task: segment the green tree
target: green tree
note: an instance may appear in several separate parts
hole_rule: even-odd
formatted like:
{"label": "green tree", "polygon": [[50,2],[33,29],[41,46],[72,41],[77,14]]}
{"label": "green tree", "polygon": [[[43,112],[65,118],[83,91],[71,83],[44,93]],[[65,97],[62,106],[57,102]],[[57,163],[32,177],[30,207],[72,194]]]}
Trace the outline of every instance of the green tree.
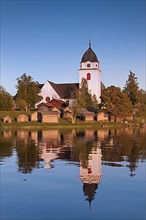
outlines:
{"label": "green tree", "polygon": [[28,75],[28,77],[25,73],[19,78],[17,78],[17,84],[16,88],[17,88],[16,102],[18,106],[18,107],[25,108],[26,111],[28,111],[35,106],[35,104],[41,100],[42,98],[42,97],[38,95],[40,90],[39,87],[39,83],[34,81],[32,77]]}
{"label": "green tree", "polygon": [[127,79],[126,84],[123,90],[123,92],[127,94],[129,98],[133,105],[134,105],[138,102],[139,96],[139,88],[137,80],[137,78],[134,73],[130,71],[130,73],[128,77],[128,81]]}
{"label": "green tree", "polygon": [[139,103],[135,104],[134,108],[135,112],[135,116],[139,118],[141,120],[146,119],[146,91],[145,91],[141,89],[140,91],[139,89],[139,93],[138,98],[139,96],[138,102]]}
{"label": "green tree", "polygon": [[12,110],[12,109],[14,105],[12,96],[1,86],[0,89],[0,110],[3,111],[7,111]]}
{"label": "green tree", "polygon": [[102,91],[102,90],[106,89],[106,87],[102,81],[101,84],[101,93]]}
{"label": "green tree", "polygon": [[16,106],[17,106],[23,111],[27,110],[26,109],[26,105],[27,105],[25,100],[20,98],[16,98]]}
{"label": "green tree", "polygon": [[86,79],[84,78],[83,78],[81,83],[81,87],[79,89],[77,94],[76,95],[77,103],[79,108],[89,108],[97,106],[97,100],[95,95],[92,96],[92,95],[88,88],[88,84]]}
{"label": "green tree", "polygon": [[72,109],[72,123],[75,123],[76,116],[80,113],[80,108],[92,108],[92,107],[96,108],[98,104],[98,103],[97,99],[95,95],[92,96],[91,92],[88,89],[88,84],[86,79],[84,78],[83,78],[81,83],[81,87],[78,89],[74,95],[73,99],[74,99],[71,109]]}
{"label": "green tree", "polygon": [[101,98],[102,102],[102,106],[112,115],[116,118],[118,117],[125,118],[131,114],[132,110],[132,104],[127,95],[128,94],[123,93],[119,87],[111,86],[103,90]]}

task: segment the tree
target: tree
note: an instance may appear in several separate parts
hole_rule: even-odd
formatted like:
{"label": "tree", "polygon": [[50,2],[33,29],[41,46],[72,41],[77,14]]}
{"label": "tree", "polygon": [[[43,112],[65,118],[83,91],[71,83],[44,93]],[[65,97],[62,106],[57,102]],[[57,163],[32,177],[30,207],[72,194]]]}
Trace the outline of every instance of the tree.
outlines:
{"label": "tree", "polygon": [[71,108],[72,108],[72,123],[75,123],[76,116],[80,113],[80,108],[96,108],[98,104],[98,103],[97,99],[95,95],[92,96],[92,95],[88,89],[88,84],[86,79],[84,78],[83,78],[81,83],[81,87],[78,89],[74,95],[73,100],[74,98],[73,104]]}
{"label": "tree", "polygon": [[1,111],[5,111],[12,110],[12,109],[14,105],[12,96],[1,86],[0,89],[0,109]]}
{"label": "tree", "polygon": [[105,88],[106,90],[106,87],[102,81],[101,83],[101,93]]}
{"label": "tree", "polygon": [[123,93],[119,87],[111,86],[103,90],[101,98],[103,107],[112,115],[116,117],[115,118],[119,117],[124,118],[130,115],[132,110],[132,104],[127,95],[128,94]]}
{"label": "tree", "polygon": [[97,105],[97,100],[95,95],[92,96],[92,95],[88,88],[88,84],[86,79],[84,78],[83,77],[81,84],[81,86],[76,94],[76,97],[79,109],[80,108],[87,108],[96,107]]}
{"label": "tree", "polygon": [[136,78],[134,73],[130,71],[130,73],[128,77],[128,81],[127,79],[126,84],[124,88],[123,92],[127,94],[129,98],[133,105],[134,105],[138,102],[139,96],[139,88],[137,80],[137,76]]}
{"label": "tree", "polygon": [[34,81],[32,77],[28,75],[28,77],[25,73],[19,78],[17,78],[17,84],[16,88],[17,88],[16,102],[18,106],[18,107],[25,108],[26,111],[28,111],[35,106],[36,103],[39,102],[42,98],[42,97],[38,95],[40,90],[39,87],[39,83]]}
{"label": "tree", "polygon": [[139,103],[135,104],[134,108],[135,114],[135,116],[142,120],[145,119],[146,119],[146,91],[145,91],[141,89],[140,91],[139,89],[138,102]]}

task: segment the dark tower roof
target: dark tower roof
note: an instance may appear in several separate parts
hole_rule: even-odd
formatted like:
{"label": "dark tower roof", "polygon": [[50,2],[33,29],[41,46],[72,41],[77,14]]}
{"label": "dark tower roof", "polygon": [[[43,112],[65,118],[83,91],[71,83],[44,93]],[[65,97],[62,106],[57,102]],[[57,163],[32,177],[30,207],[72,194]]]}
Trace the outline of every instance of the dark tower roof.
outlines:
{"label": "dark tower roof", "polygon": [[97,187],[98,189],[98,184],[94,183],[91,184],[85,183],[84,182],[83,187],[84,194],[86,197],[86,199],[89,203],[91,209],[91,202],[94,200],[95,196]]}
{"label": "dark tower roof", "polygon": [[91,46],[91,42],[89,42],[89,47],[87,51],[86,51],[82,57],[81,62],[82,63],[89,61],[94,62],[99,62],[97,57],[95,53],[92,49]]}

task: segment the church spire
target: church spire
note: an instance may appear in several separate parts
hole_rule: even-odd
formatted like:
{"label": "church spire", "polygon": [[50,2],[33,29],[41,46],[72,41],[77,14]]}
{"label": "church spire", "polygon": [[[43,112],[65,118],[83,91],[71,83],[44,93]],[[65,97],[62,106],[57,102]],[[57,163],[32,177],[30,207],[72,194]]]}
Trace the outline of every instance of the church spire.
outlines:
{"label": "church spire", "polygon": [[91,39],[89,39],[89,48],[91,48]]}

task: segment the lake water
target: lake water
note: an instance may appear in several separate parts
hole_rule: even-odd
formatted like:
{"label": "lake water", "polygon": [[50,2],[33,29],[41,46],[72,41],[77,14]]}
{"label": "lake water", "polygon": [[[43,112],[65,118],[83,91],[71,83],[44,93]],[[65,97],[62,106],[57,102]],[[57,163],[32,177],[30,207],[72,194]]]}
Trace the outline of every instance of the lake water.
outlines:
{"label": "lake water", "polygon": [[118,130],[112,129],[111,130],[105,129],[100,130],[92,129],[68,129],[62,130],[56,129],[35,131],[35,130],[28,131],[22,130],[7,130],[1,131],[0,164],[1,186],[0,184],[1,196],[0,204],[1,212],[1,220],[49,220],[70,220],[91,219],[108,220],[142,220],[146,219],[145,207],[146,207],[146,128],[123,128]]}

